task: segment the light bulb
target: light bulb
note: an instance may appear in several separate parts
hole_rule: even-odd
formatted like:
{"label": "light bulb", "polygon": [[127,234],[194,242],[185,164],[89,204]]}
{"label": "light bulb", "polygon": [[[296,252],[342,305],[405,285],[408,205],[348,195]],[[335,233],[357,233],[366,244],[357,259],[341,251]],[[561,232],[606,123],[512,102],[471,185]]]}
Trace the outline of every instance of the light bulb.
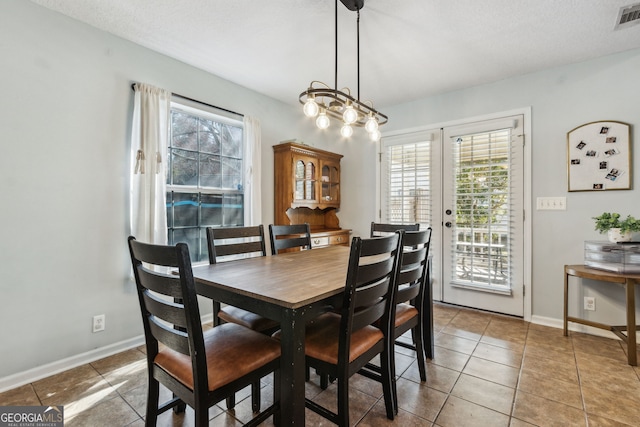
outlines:
{"label": "light bulb", "polygon": [[309,98],[308,98],[303,107],[303,111],[306,117],[314,117],[318,115],[319,109],[318,105],[315,100],[315,99],[311,97]]}
{"label": "light bulb", "polygon": [[373,115],[370,115],[366,122],[365,126],[365,130],[370,133],[371,133],[378,129],[378,123],[376,119]]}
{"label": "light bulb", "polygon": [[330,121],[326,113],[323,109],[319,114],[316,120],[316,126],[321,129],[326,129],[330,126]]}
{"label": "light bulb", "polygon": [[380,131],[377,129],[376,129],[368,134],[371,141],[377,141],[380,139],[381,135]]}
{"label": "light bulb", "polygon": [[351,124],[356,122],[358,118],[358,114],[351,104],[348,104],[343,114],[343,119],[345,124]]}
{"label": "light bulb", "polygon": [[341,129],[341,135],[346,138],[347,138],[351,137],[353,133],[353,129],[349,124],[345,124]]}

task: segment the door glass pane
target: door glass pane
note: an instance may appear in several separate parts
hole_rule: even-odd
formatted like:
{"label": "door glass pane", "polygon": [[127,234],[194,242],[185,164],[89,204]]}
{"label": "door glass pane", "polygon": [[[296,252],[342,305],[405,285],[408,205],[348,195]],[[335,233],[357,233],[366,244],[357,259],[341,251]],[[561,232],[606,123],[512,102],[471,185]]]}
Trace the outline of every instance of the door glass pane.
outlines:
{"label": "door glass pane", "polygon": [[388,146],[385,151],[387,168],[386,185],[387,198],[384,202],[384,212],[383,221],[398,224],[419,223],[427,225],[431,224],[431,199],[430,150],[429,141]]}
{"label": "door glass pane", "polygon": [[508,279],[509,265],[510,174],[509,161],[511,130],[507,129],[484,133],[460,136],[453,141],[453,155],[455,180],[453,194],[454,200],[453,249],[452,253],[454,269],[451,273],[453,281],[459,283],[501,288],[509,287]]}

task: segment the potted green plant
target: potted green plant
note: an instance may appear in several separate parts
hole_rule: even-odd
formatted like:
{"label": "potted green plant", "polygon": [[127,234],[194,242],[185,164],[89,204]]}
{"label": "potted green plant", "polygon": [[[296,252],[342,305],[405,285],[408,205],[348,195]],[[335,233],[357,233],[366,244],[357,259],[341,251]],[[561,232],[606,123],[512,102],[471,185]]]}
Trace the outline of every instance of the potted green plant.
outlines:
{"label": "potted green plant", "polygon": [[609,241],[614,242],[624,242],[636,240],[640,237],[638,235],[640,232],[640,221],[629,214],[625,219],[621,219],[621,215],[618,213],[603,212],[605,213],[593,218],[595,221],[595,230],[603,234],[607,232]]}

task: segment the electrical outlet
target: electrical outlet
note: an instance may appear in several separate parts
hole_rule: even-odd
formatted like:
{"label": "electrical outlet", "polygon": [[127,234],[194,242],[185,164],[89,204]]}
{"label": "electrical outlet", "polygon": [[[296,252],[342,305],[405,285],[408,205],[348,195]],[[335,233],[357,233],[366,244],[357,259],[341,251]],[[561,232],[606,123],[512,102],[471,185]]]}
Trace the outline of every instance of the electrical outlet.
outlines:
{"label": "electrical outlet", "polygon": [[588,311],[595,311],[595,298],[593,297],[584,297],[584,309]]}
{"label": "electrical outlet", "polygon": [[105,330],[105,316],[106,315],[102,314],[101,315],[97,315],[93,317],[93,333],[99,332]]}

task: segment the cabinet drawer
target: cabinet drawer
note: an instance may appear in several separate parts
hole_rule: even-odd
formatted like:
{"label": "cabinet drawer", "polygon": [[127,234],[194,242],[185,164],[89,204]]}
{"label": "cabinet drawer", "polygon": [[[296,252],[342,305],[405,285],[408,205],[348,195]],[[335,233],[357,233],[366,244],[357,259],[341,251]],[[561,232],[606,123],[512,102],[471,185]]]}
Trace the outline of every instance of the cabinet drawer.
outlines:
{"label": "cabinet drawer", "polygon": [[328,236],[322,237],[315,237],[311,237],[312,248],[320,247],[329,245],[329,238]]}
{"label": "cabinet drawer", "polygon": [[349,242],[349,238],[348,234],[341,234],[343,235],[330,236],[329,240],[329,244],[332,245],[347,245]]}

